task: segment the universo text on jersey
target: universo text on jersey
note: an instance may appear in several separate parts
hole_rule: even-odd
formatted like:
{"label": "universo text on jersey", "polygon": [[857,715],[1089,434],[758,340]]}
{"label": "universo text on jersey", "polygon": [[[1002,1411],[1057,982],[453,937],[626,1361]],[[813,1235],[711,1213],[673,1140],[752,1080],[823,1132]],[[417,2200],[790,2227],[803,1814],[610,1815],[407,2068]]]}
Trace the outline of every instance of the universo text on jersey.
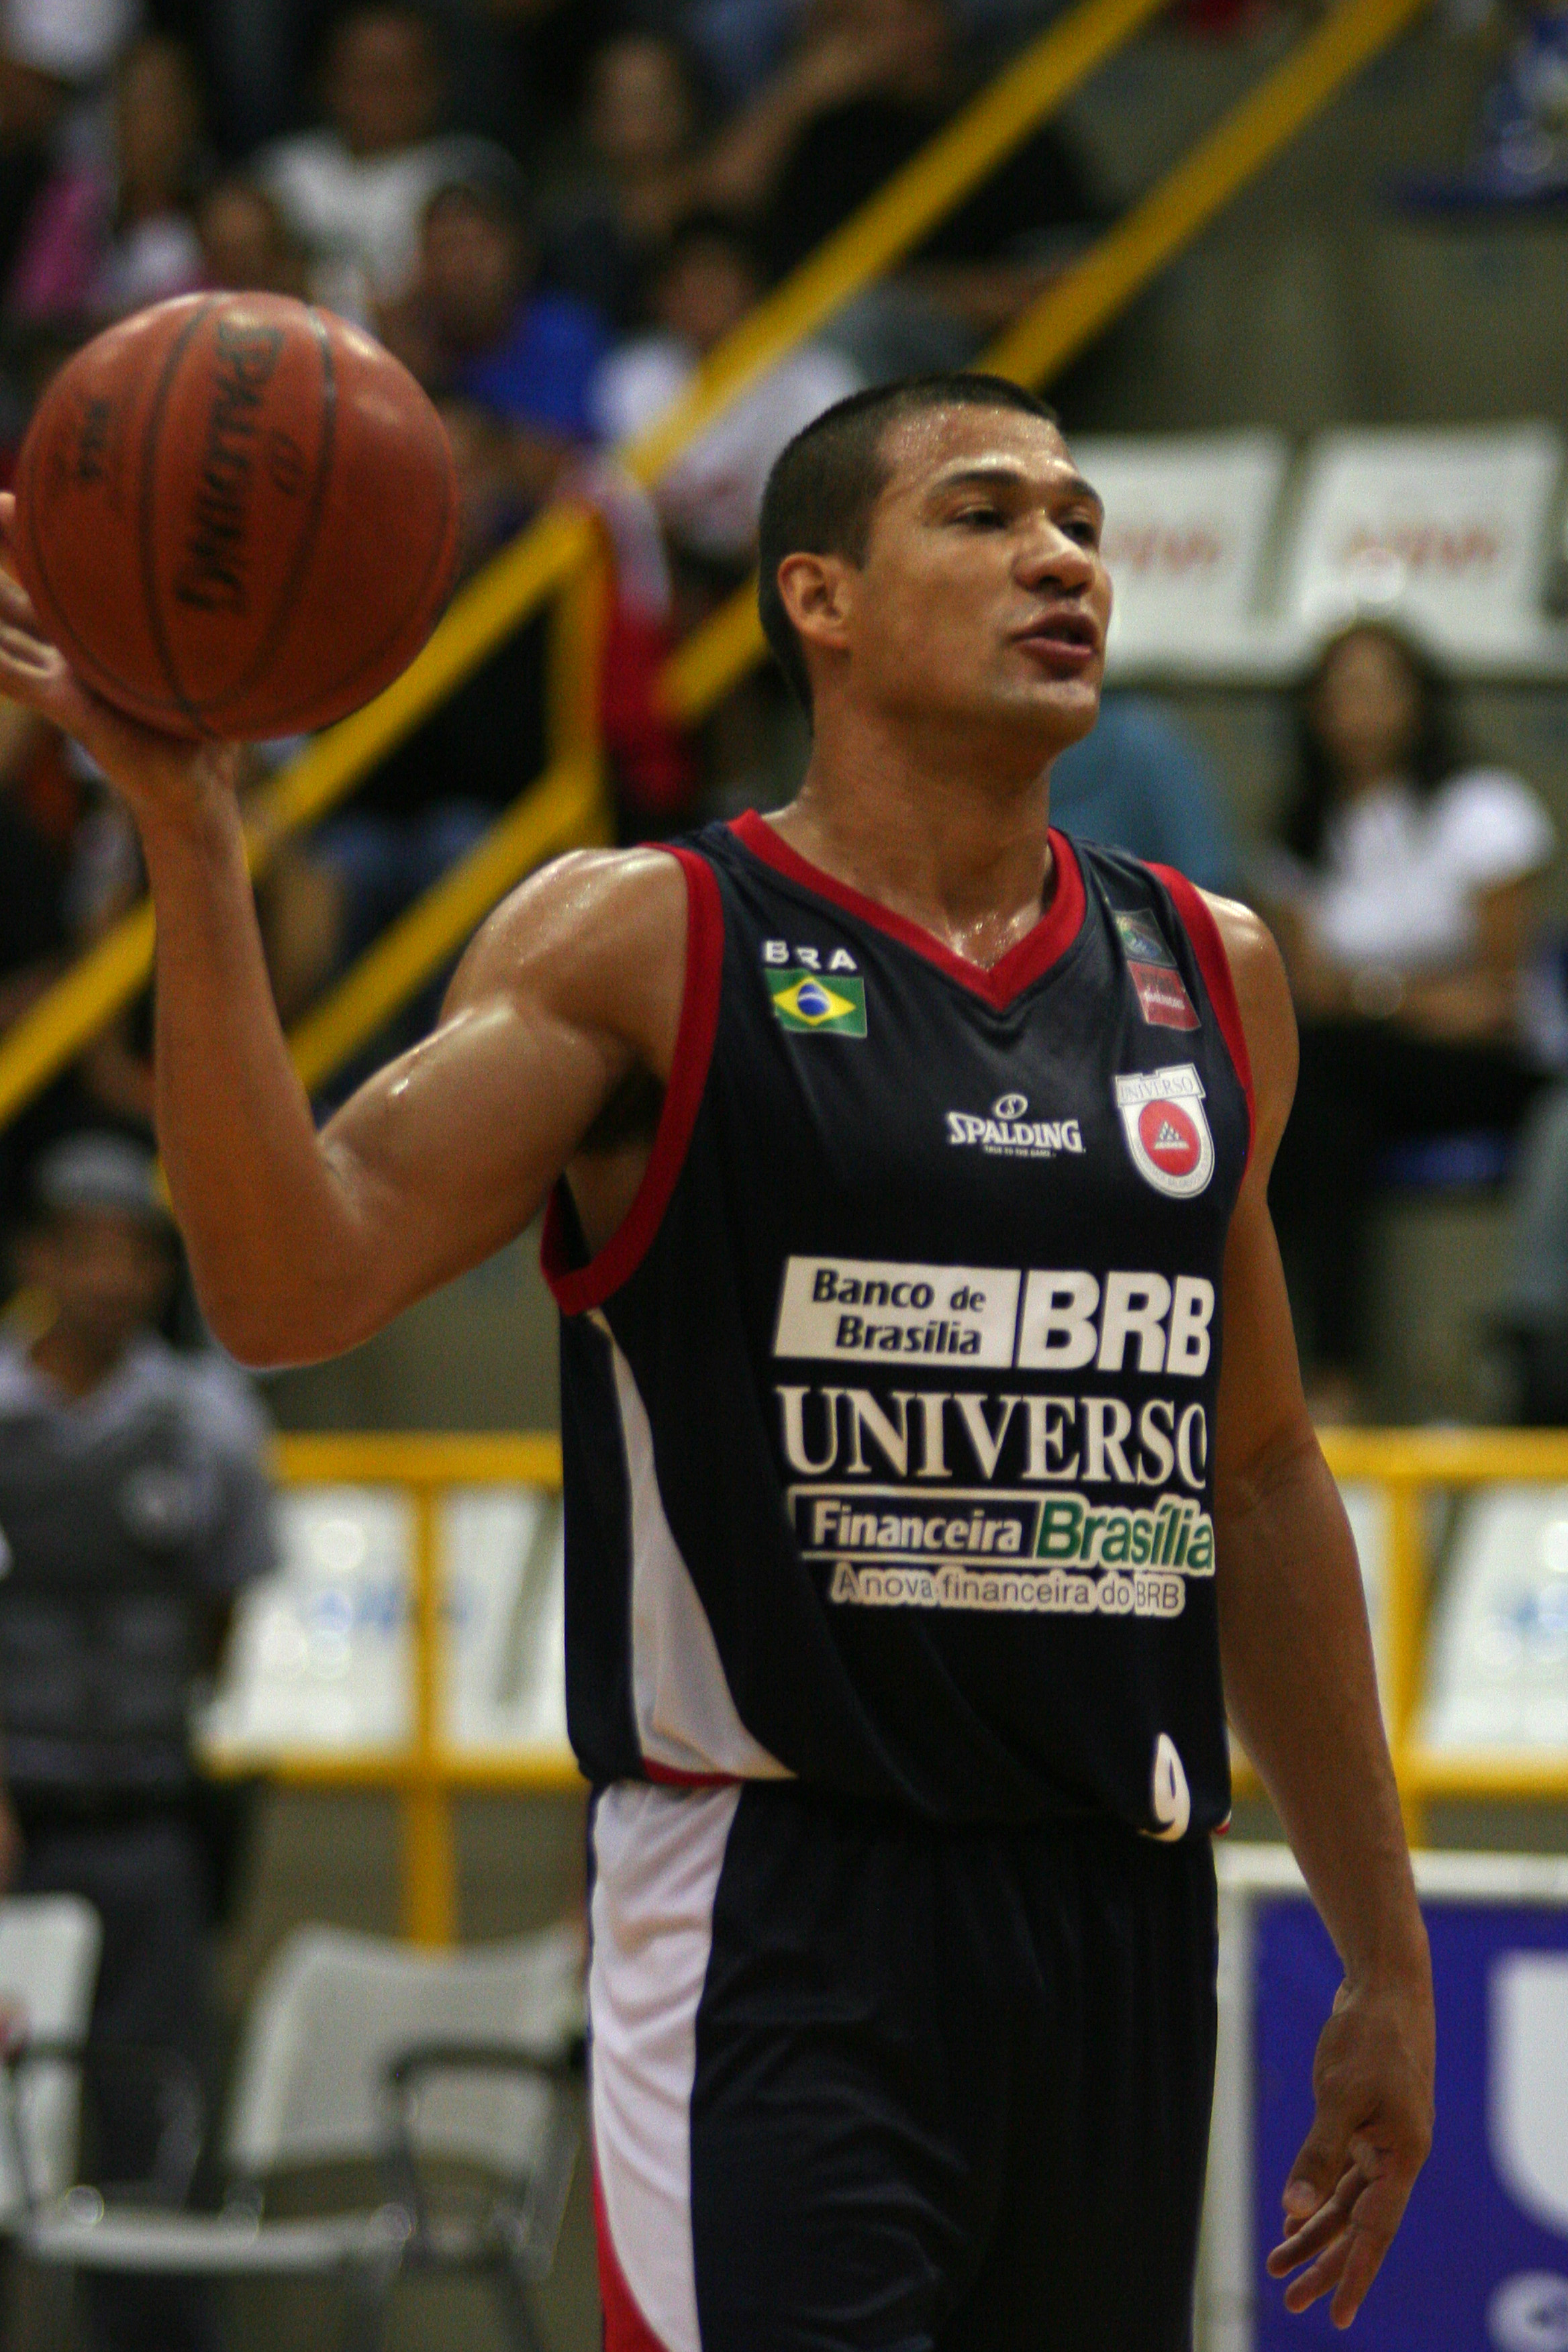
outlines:
{"label": "universo text on jersey", "polygon": [[1209,1453],[1208,1419],[1203,1403],[1164,1396],[1148,1397],[1138,1410],[1119,1395],[1014,1394],[950,1390],[875,1393],[860,1387],[776,1387],[784,1452],[791,1471],[803,1479],[895,1477],[922,1486],[964,1475],[1053,1486],[1078,1485],[1162,1489],[1173,1482],[1196,1494],[1205,1487]]}

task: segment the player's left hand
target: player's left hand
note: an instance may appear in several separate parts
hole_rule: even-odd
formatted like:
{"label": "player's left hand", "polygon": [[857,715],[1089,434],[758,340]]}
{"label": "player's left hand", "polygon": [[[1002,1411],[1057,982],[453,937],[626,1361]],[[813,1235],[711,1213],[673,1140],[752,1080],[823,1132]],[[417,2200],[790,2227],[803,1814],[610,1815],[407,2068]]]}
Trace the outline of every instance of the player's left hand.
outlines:
{"label": "player's left hand", "polygon": [[1433,2124],[1434,2019],[1429,1970],[1420,1968],[1396,1979],[1342,1986],[1317,2049],[1313,2074],[1317,2115],[1284,2190],[1285,2238],[1268,2256],[1267,2269],[1275,2278],[1297,2272],[1285,2293],[1286,2307],[1299,2314],[1323,2294],[1331,2293],[1331,2318],[1342,2329],[1352,2323],[1397,2230],[1414,2183],[1430,2147]]}

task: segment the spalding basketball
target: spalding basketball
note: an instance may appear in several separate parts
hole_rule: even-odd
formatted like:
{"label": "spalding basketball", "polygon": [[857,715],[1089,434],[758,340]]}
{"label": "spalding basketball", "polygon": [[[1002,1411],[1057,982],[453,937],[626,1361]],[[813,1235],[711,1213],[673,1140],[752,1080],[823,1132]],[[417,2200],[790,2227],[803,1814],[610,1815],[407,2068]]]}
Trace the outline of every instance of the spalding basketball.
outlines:
{"label": "spalding basketball", "polygon": [[48,386],[18,457],[16,560],[44,629],[89,687],[145,723],[188,738],[264,739],[321,728],[368,700],[405,667],[424,642],[450,587],[457,546],[457,480],[442,420],[414,377],[367,334],[332,316],[280,295],[215,294],[177,298],[130,317],[77,352]]}

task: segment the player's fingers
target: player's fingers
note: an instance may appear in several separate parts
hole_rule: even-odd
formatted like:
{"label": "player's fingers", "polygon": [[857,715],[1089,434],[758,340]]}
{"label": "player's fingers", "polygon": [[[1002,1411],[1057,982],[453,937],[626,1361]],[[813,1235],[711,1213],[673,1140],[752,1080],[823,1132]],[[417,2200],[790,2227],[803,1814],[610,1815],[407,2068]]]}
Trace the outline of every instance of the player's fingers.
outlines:
{"label": "player's fingers", "polygon": [[53,677],[58,667],[51,648],[29,632],[16,628],[0,617],[0,666],[9,681],[15,681],[28,699]]}
{"label": "player's fingers", "polygon": [[14,626],[26,631],[39,643],[46,642],[33,604],[26,590],[12,572],[0,564],[0,614]]}
{"label": "player's fingers", "polygon": [[1320,2100],[1311,2129],[1299,2152],[1281,2196],[1287,2231],[1304,2223],[1332,2196],[1345,2171],[1349,2137],[1358,2118],[1343,2115]]}
{"label": "player's fingers", "polygon": [[1358,2160],[1363,2173],[1374,2172],[1355,2202],[1347,2228],[1345,2263],[1330,2314],[1337,2326],[1349,2326],[1377,2273],[1402,2221],[1415,2176],[1414,2168],[1390,2159],[1386,2152],[1358,2147]]}
{"label": "player's fingers", "polygon": [[1350,2256],[1352,2240],[1348,2227],[1344,2227],[1314,2263],[1292,2279],[1285,2291],[1283,2301],[1286,2310],[1293,2315],[1299,2315],[1324,2294],[1337,2290]]}
{"label": "player's fingers", "polygon": [[1312,2260],[1341,2231],[1363,2185],[1360,2172],[1352,2166],[1346,2168],[1331,2193],[1308,2219],[1293,2223],[1287,2220],[1285,2238],[1268,2255],[1267,2267],[1270,2275],[1279,2277]]}

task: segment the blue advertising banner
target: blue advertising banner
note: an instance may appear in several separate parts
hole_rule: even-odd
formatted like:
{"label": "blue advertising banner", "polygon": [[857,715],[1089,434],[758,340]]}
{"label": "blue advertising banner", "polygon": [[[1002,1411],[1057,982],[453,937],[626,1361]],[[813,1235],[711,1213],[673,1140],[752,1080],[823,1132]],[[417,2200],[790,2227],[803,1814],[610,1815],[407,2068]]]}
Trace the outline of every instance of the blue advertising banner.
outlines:
{"label": "blue advertising banner", "polygon": [[1264,1897],[1256,1906],[1253,1955],[1254,2161],[1252,2170],[1256,2352],[1301,2352],[1349,2343],[1356,2352],[1568,2352],[1568,1912],[1539,1906],[1427,1900],[1438,2021],[1436,2142],[1396,2242],[1349,2340],[1331,2327],[1325,2301],[1298,2318],[1284,2312],[1281,2285],[1264,2274],[1263,2258],[1280,2235],[1280,2191],[1312,2117],[1311,2069],[1316,2041],[1340,1980],[1339,1962],[1310,1904],[1301,1897]]}

